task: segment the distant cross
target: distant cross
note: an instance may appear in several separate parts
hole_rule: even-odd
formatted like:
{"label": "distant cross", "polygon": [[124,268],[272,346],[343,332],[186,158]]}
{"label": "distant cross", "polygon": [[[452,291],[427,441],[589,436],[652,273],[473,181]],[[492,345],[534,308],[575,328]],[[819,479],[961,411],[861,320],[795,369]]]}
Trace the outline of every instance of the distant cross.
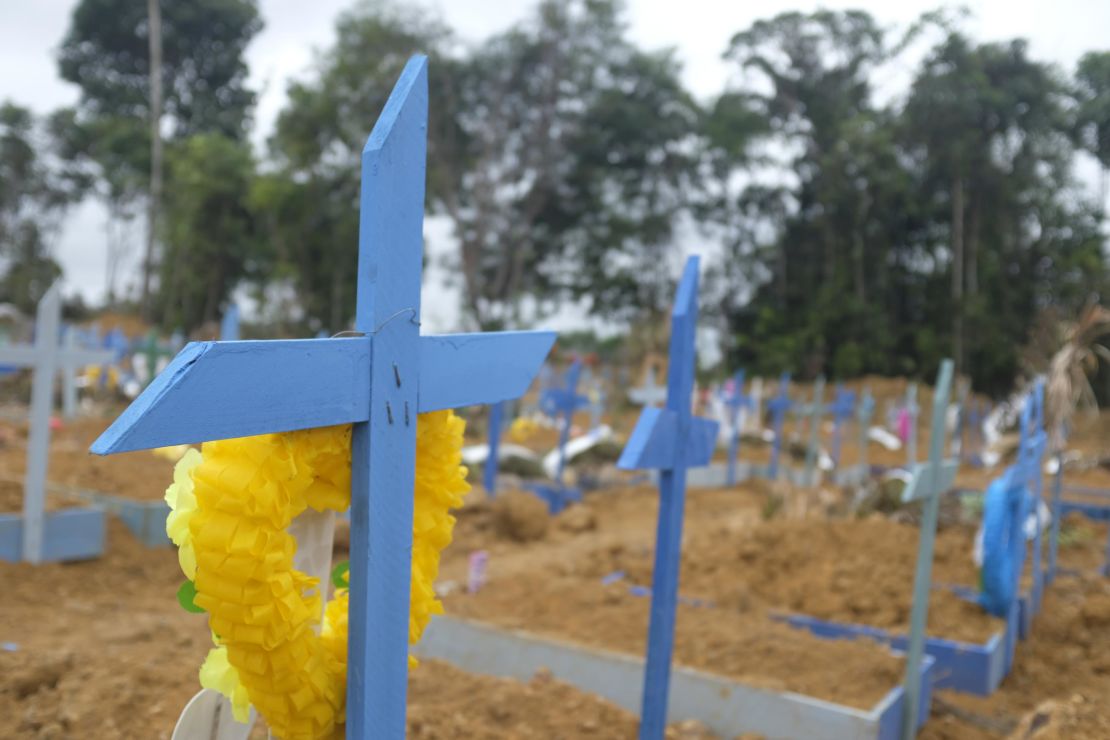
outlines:
{"label": "distant cross", "polygon": [[908,428],[906,442],[908,469],[912,471],[917,461],[917,432],[919,409],[917,402],[917,383],[911,383],[907,389],[905,408],[908,419]]}
{"label": "distant cross", "polygon": [[[1053,478],[1052,503],[1052,527],[1050,537],[1049,561],[1047,580],[1050,584],[1055,578],[1057,570],[1057,561],[1060,531],[1064,464],[1063,449],[1066,436],[1066,429],[1062,425],[1053,436],[1054,452],[1056,468]],[[1108,535],[1107,546],[1107,569],[1110,570],[1110,535]]]}
{"label": "distant cross", "polygon": [[1031,407],[1028,442],[1030,453],[1025,472],[1032,501],[1032,509],[1035,525],[1032,576],[1032,603],[1035,611],[1040,606],[1044,583],[1041,505],[1043,488],[1043,461],[1047,440],[1044,424],[1044,404],[1045,386],[1043,377],[1037,377],[1026,405]]}
{"label": "distant cross", "polygon": [[221,320],[219,340],[223,341],[238,341],[240,338],[240,311],[237,303],[232,302],[228,306]]}
{"label": "distant cross", "polygon": [[173,358],[174,352],[160,342],[156,330],[151,329],[143,340],[136,348],[137,354],[141,354],[145,361],[146,377],[143,385],[149,385],[157,375],[159,371],[159,366],[163,358],[168,359]]}
{"label": "distant cross", "polygon": [[130,343],[121,329],[117,327],[106,333],[103,340],[103,347],[112,352],[112,358],[109,363],[102,365],[99,377],[99,383],[102,389],[107,386],[109,373],[112,365],[118,366],[130,349]]}
{"label": "distant cross", "polygon": [[953,365],[952,360],[944,360],[941,364],[936,384],[932,413],[928,462],[917,464],[913,467],[912,476],[903,493],[903,501],[923,500],[923,513],[921,519],[906,663],[904,724],[902,737],[909,740],[916,736],[921,682],[920,668],[924,649],[934,547],[939,507],[940,495],[951,490],[956,477],[957,461],[953,459],[943,459],[947,409],[951,388]]}
{"label": "distant cross", "polygon": [[861,485],[865,484],[870,478],[869,451],[870,435],[870,427],[875,407],[875,402],[869,388],[865,388],[857,408],[857,419],[859,430],[859,466],[861,470]]}
{"label": "distant cross", "polygon": [[744,370],[738,370],[732,379],[731,386],[722,396],[727,410],[727,415],[730,431],[730,437],[726,477],[726,484],[731,487],[736,484],[736,471],[741,433],[741,425],[743,418],[742,409],[751,409],[752,399],[743,393],[743,386],[745,374]]}
{"label": "distant cross", "polygon": [[856,399],[854,392],[846,389],[839,384],[835,392],[833,403],[829,405],[829,410],[833,416],[834,422],[833,437],[831,451],[831,458],[835,469],[839,469],[841,453],[843,427],[844,423],[852,417]]}
{"label": "distant cross", "polygon": [[30,427],[24,488],[22,535],[22,551],[24,560],[34,563],[42,562],[43,557],[45,510],[45,493],[50,435],[50,420],[53,404],[55,375],[59,372],[72,374],[80,367],[108,362],[114,356],[109,351],[60,345],[60,326],[61,300],[60,283],[55,283],[40,300],[36,312],[34,345],[7,345],[0,347],[0,364],[16,367],[33,368],[32,395],[29,422]]}
{"label": "distant cross", "polygon": [[767,478],[776,481],[782,444],[785,417],[792,405],[788,395],[788,388],[790,380],[790,374],[785,372],[780,377],[778,395],[768,401],[768,409],[772,412],[773,429],[774,435],[772,443],[771,459],[768,468]]}
{"label": "distant cross", "polygon": [[697,319],[698,257],[692,256],[687,261],[678,289],[672,313],[666,407],[644,409],[618,462],[621,469],[655,468],[660,470],[659,483],[660,499],[655,551],[650,619],[639,737],[643,740],[662,740],[665,731],[675,624],[687,468],[708,465],[717,439],[718,425],[715,421],[692,416],[690,411],[695,367],[695,334]]}
{"label": "distant cross", "polygon": [[657,385],[654,365],[650,365],[647,370],[644,386],[629,390],[628,395],[631,402],[648,407],[653,407],[665,402],[668,396],[667,388]]}
{"label": "distant cross", "polygon": [[575,411],[589,405],[589,399],[577,392],[577,388],[582,370],[582,360],[575,360],[568,369],[565,376],[566,384],[564,388],[549,388],[540,399],[541,411],[559,420],[560,430],[553,484],[538,482],[529,484],[526,488],[545,500],[552,514],[558,513],[570,502],[580,499],[581,495],[577,489],[566,485],[564,481],[564,473],[567,460],[566,449]]}
{"label": "distant cross", "polygon": [[346,729],[347,737],[397,739],[405,736],[413,512],[417,413],[491,403],[519,396],[528,386],[553,343],[552,332],[522,332],[421,336],[419,331],[428,100],[427,59],[420,55],[409,60],[363,150],[355,336],[321,339],[191,343],[91,447],[98,454],[353,423],[348,667]]}
{"label": "distant cross", "polygon": [[804,479],[807,486],[817,485],[816,466],[820,443],[819,435],[821,420],[824,409],[824,393],[825,379],[823,375],[817,378],[814,386],[812,404],[808,410],[810,415],[809,442],[806,449]]}
{"label": "distant cross", "polygon": [[601,378],[595,379],[589,394],[589,407],[591,420],[590,425],[591,431],[600,428],[604,412],[605,402],[607,398]]}
{"label": "distant cross", "polygon": [[488,430],[488,452],[484,467],[483,484],[487,494],[491,498],[496,495],[496,480],[499,467],[499,448],[503,427],[503,418],[506,401],[501,401],[489,405]]}

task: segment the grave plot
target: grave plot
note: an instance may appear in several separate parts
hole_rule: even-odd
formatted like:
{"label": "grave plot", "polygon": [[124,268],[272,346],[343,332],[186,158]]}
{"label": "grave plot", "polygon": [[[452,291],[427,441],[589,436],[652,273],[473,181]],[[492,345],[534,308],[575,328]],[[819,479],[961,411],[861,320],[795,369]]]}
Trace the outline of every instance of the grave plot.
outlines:
{"label": "grave plot", "polygon": [[[98,560],[67,564],[0,563],[0,589],[6,595],[0,623],[0,738],[89,737],[167,738],[182,707],[196,691],[197,670],[209,648],[210,636],[204,622],[181,608],[174,595],[182,582],[176,552],[146,549],[119,521],[109,520],[107,549]],[[523,682],[469,674],[438,661],[422,661],[409,680],[408,738],[484,738],[502,736],[626,738],[635,733],[635,715],[543,675]],[[715,737],[702,728],[673,726],[667,737],[697,740]],[[252,737],[267,737],[260,726]]]}

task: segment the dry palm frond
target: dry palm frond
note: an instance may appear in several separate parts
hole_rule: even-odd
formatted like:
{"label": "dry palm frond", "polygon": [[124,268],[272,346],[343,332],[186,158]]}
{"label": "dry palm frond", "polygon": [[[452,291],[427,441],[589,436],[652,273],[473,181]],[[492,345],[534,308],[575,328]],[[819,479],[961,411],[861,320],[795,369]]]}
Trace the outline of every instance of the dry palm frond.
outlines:
{"label": "dry palm frond", "polygon": [[1053,355],[1049,363],[1046,404],[1046,424],[1052,436],[1052,447],[1057,448],[1062,443],[1062,431],[1077,410],[1098,408],[1095,393],[1088,376],[1097,370],[1099,358],[1110,361],[1110,351],[1097,341],[1110,334],[1110,311],[1092,300],[1082,311],[1077,322],[1065,326],[1062,345]]}

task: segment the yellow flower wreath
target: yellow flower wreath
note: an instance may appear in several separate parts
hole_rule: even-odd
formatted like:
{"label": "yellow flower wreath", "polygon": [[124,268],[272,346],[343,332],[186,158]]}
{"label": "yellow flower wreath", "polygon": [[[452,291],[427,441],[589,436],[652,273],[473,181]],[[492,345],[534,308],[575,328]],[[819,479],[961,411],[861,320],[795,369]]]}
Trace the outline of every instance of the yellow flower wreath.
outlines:
{"label": "yellow flower wreath", "polygon": [[[201,451],[192,449],[178,463],[165,497],[171,508],[166,530],[178,549],[181,568],[196,589],[193,604],[207,612],[216,648],[210,652],[200,672],[200,684],[230,697],[236,718],[243,722],[253,704],[276,736],[288,740],[341,737],[345,720],[347,641],[347,590],[341,588],[327,605],[320,635],[316,634],[325,586],[292,566],[297,543],[285,530],[304,509],[344,511],[350,504],[350,426],[341,426],[204,443]],[[460,457],[465,422],[448,410],[418,416],[409,644],[416,643],[433,614],[443,611],[433,589],[442,550],[450,542],[454,521],[448,510],[460,506],[469,487]]]}

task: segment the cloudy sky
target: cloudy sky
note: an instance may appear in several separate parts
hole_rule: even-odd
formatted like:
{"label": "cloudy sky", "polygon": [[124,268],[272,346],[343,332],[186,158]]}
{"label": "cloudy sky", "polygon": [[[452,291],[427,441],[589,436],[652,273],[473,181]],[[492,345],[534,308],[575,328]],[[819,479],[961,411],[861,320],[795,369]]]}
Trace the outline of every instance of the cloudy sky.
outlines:
{"label": "cloudy sky", "polygon": [[[686,83],[698,95],[706,99],[724,86],[731,72],[719,58],[731,35],[757,19],[788,10],[812,11],[820,7],[865,9],[886,25],[903,26],[938,4],[935,0],[875,0],[823,3],[774,0],[753,3],[725,0],[627,0],[632,38],[646,47],[674,46],[685,64]],[[1080,55],[1088,50],[1110,48],[1110,3],[1103,0],[973,0],[964,4],[973,12],[967,27],[982,41],[1022,37],[1031,41],[1034,57],[1056,62],[1071,71]],[[330,45],[336,16],[356,0],[259,0],[265,27],[248,51],[253,86],[260,91],[255,142],[263,142],[283,104],[286,82],[310,69],[315,51]],[[65,32],[75,0],[0,0],[0,99],[9,98],[42,113],[76,101],[77,90],[57,78],[54,51]],[[72,212],[56,249],[66,272],[67,293],[79,292],[94,302],[104,296],[105,216],[99,204],[88,203]],[[429,2],[465,40],[476,41],[525,17],[533,0],[437,0]],[[441,293],[439,299],[427,306],[425,320],[447,328],[455,307],[449,293]],[[892,96],[902,90],[913,62],[906,61],[882,81]],[[438,224],[429,229],[429,247],[443,249],[447,233]],[[141,240],[141,230],[135,233],[136,243]]]}

